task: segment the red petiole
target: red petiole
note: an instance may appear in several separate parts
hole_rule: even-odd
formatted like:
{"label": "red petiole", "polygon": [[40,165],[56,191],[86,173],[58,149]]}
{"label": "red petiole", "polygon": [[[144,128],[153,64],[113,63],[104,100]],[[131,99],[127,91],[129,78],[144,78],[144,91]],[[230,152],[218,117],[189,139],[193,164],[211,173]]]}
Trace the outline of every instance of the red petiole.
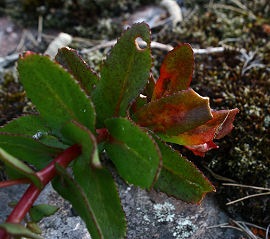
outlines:
{"label": "red petiole", "polygon": [[[78,145],[73,145],[65,150],[46,167],[42,170],[36,173],[36,174],[40,179],[44,187],[56,176],[55,163],[57,163],[65,168],[69,165],[69,163],[81,154],[81,147]],[[42,190],[37,188],[32,182],[28,188],[9,216],[6,221],[8,223],[20,223],[30,209]],[[10,237],[5,230],[0,229],[0,239],[9,239]],[[18,185],[23,182],[27,183],[21,179],[19,180],[11,180],[9,181],[14,181],[9,185],[14,185],[16,181]]]}

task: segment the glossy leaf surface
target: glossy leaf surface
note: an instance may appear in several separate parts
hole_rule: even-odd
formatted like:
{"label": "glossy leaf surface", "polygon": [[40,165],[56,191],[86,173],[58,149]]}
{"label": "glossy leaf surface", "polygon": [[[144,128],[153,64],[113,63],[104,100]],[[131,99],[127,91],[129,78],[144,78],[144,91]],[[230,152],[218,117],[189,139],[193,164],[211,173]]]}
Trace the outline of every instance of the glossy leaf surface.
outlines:
{"label": "glossy leaf surface", "polygon": [[28,178],[40,189],[42,188],[42,184],[39,178],[39,177],[36,176],[34,171],[28,166],[20,160],[19,160],[8,153],[4,150],[0,148],[0,159],[7,165],[14,170],[19,174],[21,175],[21,178]]}
{"label": "glossy leaf surface", "polygon": [[46,204],[38,204],[40,205],[36,205],[32,206],[29,212],[29,214],[31,218],[32,221],[37,222],[41,220],[42,218],[47,217],[52,215],[59,209],[58,207]]}
{"label": "glossy leaf surface", "polygon": [[236,109],[231,110],[211,111],[213,118],[202,125],[193,129],[183,133],[176,136],[172,136],[168,137],[164,136],[161,136],[164,141],[178,144],[183,145],[197,145],[206,143],[216,138],[218,139],[225,136],[227,134],[231,131],[233,127],[232,123],[234,120],[235,116],[238,112],[240,110]]}
{"label": "glossy leaf surface", "polygon": [[185,90],[189,87],[192,77],[193,70],[194,66],[194,61],[193,50],[189,44],[184,44],[171,50],[165,58],[161,66],[160,72],[160,76],[158,80],[154,89],[152,100],[158,99],[167,95],[170,95],[181,90]]}
{"label": "glossy leaf surface", "polygon": [[113,118],[105,121],[106,126],[113,138],[105,146],[106,151],[118,170],[120,176],[129,183],[139,186],[143,188],[150,188],[155,180],[159,173],[161,161],[161,156],[158,148],[151,136],[135,125],[130,121],[124,118]]}
{"label": "glossy leaf surface", "polygon": [[184,200],[184,201],[198,204],[203,198],[205,194],[214,190],[214,188],[212,185],[194,165],[176,151],[169,146],[164,143],[160,140],[156,138],[156,141],[159,147],[162,154],[163,166],[159,177],[154,187],[155,189],[160,190],[178,199]]}
{"label": "glossy leaf surface", "polygon": [[20,224],[14,223],[2,223],[4,224],[0,224],[0,228],[1,228],[7,231],[10,235],[29,238],[34,239],[44,239],[44,238],[38,235],[31,232],[31,231]]}
{"label": "glossy leaf surface", "polygon": [[93,72],[91,70],[85,61],[83,61],[81,57],[78,54],[76,50],[65,47],[64,48],[58,49],[58,52],[55,58],[57,62],[58,62],[63,66],[70,71],[75,78],[75,79],[79,81],[81,86],[89,96],[94,86],[98,81],[98,76]]}
{"label": "glossy leaf surface", "polygon": [[99,239],[124,238],[126,229],[125,226],[126,225],[123,212],[118,194],[112,177],[106,169],[91,168],[90,164],[81,158],[76,161],[74,167],[75,181],[64,169],[57,165],[57,170],[62,177],[62,181],[60,178],[54,180],[53,185],[57,192],[66,199],[70,201],[76,211],[85,222],[88,229],[93,239]]}
{"label": "glossy leaf surface", "polygon": [[20,79],[27,93],[27,95],[36,106],[42,117],[52,129],[60,130],[62,124],[72,119],[86,126],[86,127],[94,132],[95,124],[95,115],[94,108],[91,102],[71,75],[63,68],[58,64],[54,62],[47,56],[43,56],[29,52],[27,52],[18,60],[18,68]]}
{"label": "glossy leaf surface", "polygon": [[[152,63],[150,45],[150,34],[148,26],[145,23],[136,24],[124,33],[113,48],[104,65],[101,70],[101,79],[97,85],[97,87],[93,92],[93,101],[96,107],[98,122],[103,127],[104,120],[109,117],[116,116],[125,116],[127,108],[130,102],[138,96],[141,90],[142,90],[148,79]],[[135,41],[137,37],[141,38],[147,43],[147,47],[142,50],[137,48]]]}
{"label": "glossy leaf surface", "polygon": [[10,153],[11,151],[13,156],[21,160],[23,160],[35,166],[39,170],[43,169],[54,157],[62,151],[61,149],[50,147],[43,144],[35,140],[28,136],[19,134],[0,133],[0,147],[6,151]]}
{"label": "glossy leaf surface", "polygon": [[161,133],[167,135],[177,135],[184,132],[192,129],[208,121],[212,118],[209,105],[209,99],[204,97],[199,96],[196,92],[191,89],[181,91],[175,94],[161,98],[156,101],[149,103],[142,107],[136,112],[134,116],[134,120],[141,126],[149,128],[157,133]]}
{"label": "glossy leaf surface", "polygon": [[71,141],[71,144],[78,144],[82,145],[82,153],[81,157],[83,157],[86,161],[91,162],[93,166],[97,167],[101,167],[101,163],[98,156],[98,149],[95,137],[87,128],[74,121],[70,121],[72,122],[69,122],[65,125],[64,126],[61,131],[63,136],[67,139]]}

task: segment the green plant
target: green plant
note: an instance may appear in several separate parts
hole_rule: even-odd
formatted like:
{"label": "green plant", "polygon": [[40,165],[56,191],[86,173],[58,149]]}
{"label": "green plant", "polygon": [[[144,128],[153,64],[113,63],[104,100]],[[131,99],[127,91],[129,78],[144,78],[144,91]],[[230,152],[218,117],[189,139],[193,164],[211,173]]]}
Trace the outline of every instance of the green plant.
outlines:
{"label": "green plant", "polygon": [[[127,30],[117,42],[104,64],[99,77],[88,68],[75,51],[68,48],[59,49],[55,62],[48,57],[30,52],[23,53],[18,62],[18,73],[27,95],[37,107],[39,114],[25,115],[13,120],[0,129],[0,156],[5,164],[7,173],[12,180],[0,183],[0,187],[22,183],[30,183],[29,187],[4,224],[0,224],[0,238],[7,238],[11,235],[42,238],[20,224],[28,211],[32,219],[29,223],[34,223],[44,216],[44,210],[36,210],[36,220],[33,219],[32,205],[46,184],[51,181],[54,188],[62,197],[70,201],[76,211],[84,221],[93,239],[100,238],[124,238],[126,230],[125,218],[114,181],[110,173],[100,161],[100,155],[105,150],[122,178],[127,182],[148,189],[153,188],[185,201],[199,204],[206,193],[214,190],[213,186],[194,165],[165,143],[165,141],[184,145],[196,154],[203,156],[207,150],[218,147],[213,143],[213,139],[222,137],[231,131],[233,121],[238,109],[217,111],[210,110],[209,99],[200,96],[189,87],[193,70],[194,58],[192,48],[187,43],[177,47],[169,53],[162,64],[159,78],[156,83],[150,73],[152,64],[150,44],[150,32],[146,24],[140,23]],[[146,48],[141,49],[137,42],[138,37],[146,42]],[[72,167],[72,176],[65,168]]]}

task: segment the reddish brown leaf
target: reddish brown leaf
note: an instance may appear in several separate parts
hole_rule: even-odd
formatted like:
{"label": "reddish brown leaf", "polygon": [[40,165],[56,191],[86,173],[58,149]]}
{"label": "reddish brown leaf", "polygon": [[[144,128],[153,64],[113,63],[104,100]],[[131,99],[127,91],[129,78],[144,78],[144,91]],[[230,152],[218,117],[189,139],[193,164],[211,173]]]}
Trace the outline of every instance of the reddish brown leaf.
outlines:
{"label": "reddish brown leaf", "polygon": [[[198,127],[188,131],[180,134],[176,136],[161,136],[165,141],[182,145],[199,145],[203,144],[208,143],[214,139],[220,139],[226,135],[232,130],[233,126],[233,122],[235,117],[239,111],[237,108],[230,110],[212,111],[213,118],[204,124]],[[209,147],[202,146],[203,150],[204,149]]]}
{"label": "reddish brown leaf", "polygon": [[185,147],[192,151],[195,155],[199,156],[204,157],[206,152],[212,149],[217,148],[219,147],[212,141],[209,141],[209,142],[202,144],[198,145],[186,146]]}
{"label": "reddish brown leaf", "polygon": [[210,111],[209,104],[209,99],[202,97],[195,92],[191,89],[187,89],[189,90],[184,90],[172,95],[164,97],[153,102],[147,104],[142,107],[135,113],[134,118],[135,122],[144,127],[150,128],[152,130],[159,133],[159,132],[165,135],[177,135],[179,134],[195,128],[204,123],[212,119],[212,115]]}
{"label": "reddish brown leaf", "polygon": [[160,72],[160,76],[157,82],[153,93],[152,100],[158,99],[166,95],[171,95],[171,94],[181,90],[185,90],[189,87],[192,76],[194,64],[194,57],[192,47],[188,44],[184,44],[177,47],[170,51],[164,60],[161,67]]}

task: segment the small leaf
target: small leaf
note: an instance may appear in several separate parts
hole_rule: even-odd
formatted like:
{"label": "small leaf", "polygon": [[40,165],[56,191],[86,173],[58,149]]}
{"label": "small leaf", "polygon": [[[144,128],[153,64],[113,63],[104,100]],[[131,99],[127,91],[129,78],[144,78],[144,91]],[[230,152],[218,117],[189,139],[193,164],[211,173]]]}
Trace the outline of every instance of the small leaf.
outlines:
{"label": "small leaf", "polygon": [[24,178],[26,177],[30,179],[39,189],[41,189],[43,185],[42,184],[39,178],[39,177],[36,176],[34,171],[24,163],[11,155],[4,150],[0,148],[0,159],[2,159],[4,163],[17,172],[23,177],[20,178]]}
{"label": "small leaf", "polygon": [[21,56],[18,62],[18,68],[20,79],[27,93],[27,95],[36,106],[42,116],[46,121],[49,127],[55,130],[56,132],[61,128],[62,124],[72,119],[84,125],[93,132],[95,128],[95,115],[94,108],[90,100],[81,89],[70,74],[58,64],[50,60],[49,56],[43,56],[29,52],[28,52]]}
{"label": "small leaf", "polygon": [[78,54],[76,50],[68,48],[69,47],[63,47],[65,48],[58,49],[58,52],[55,58],[57,62],[58,62],[63,66],[70,71],[77,81],[79,81],[81,86],[86,92],[89,96],[93,89],[94,85],[96,85],[98,81],[99,80],[97,75],[90,69],[86,62],[82,60],[82,59]]}
{"label": "small leaf", "polygon": [[174,150],[169,146],[164,143],[159,139],[155,138],[161,152],[163,161],[163,166],[159,177],[154,187],[155,189],[160,190],[175,198],[183,200],[190,203],[195,203],[199,204],[202,199],[206,193],[215,190],[213,186],[194,165],[185,158],[181,156],[178,152]]}
{"label": "small leaf", "polygon": [[93,239],[101,239],[124,238],[126,229],[126,224],[123,210],[121,206],[119,197],[112,177],[106,169],[91,168],[90,164],[81,158],[76,161],[74,167],[73,166],[76,182],[61,166],[56,165],[57,170],[64,180],[57,178],[53,180],[53,186],[60,195],[71,202],[74,208],[79,215],[85,222],[88,229]]}
{"label": "small leaf", "polygon": [[14,223],[2,223],[4,224],[0,224],[0,228],[1,228],[7,231],[8,234],[15,236],[21,236],[34,239],[44,239],[44,238],[38,235],[31,232],[31,231],[20,224]]}
{"label": "small leaf", "polygon": [[201,96],[191,89],[187,89],[189,90],[184,90],[172,95],[161,98],[156,101],[149,103],[142,107],[135,113],[134,118],[135,122],[144,127],[146,127],[156,132],[161,133],[165,135],[177,135],[184,132],[192,129],[206,122],[212,118],[209,105],[209,99]]}
{"label": "small leaf", "polygon": [[105,121],[106,126],[112,136],[111,141],[105,145],[105,149],[111,159],[115,165],[121,177],[123,177],[127,182],[132,184],[137,185],[143,188],[150,188],[154,182],[158,175],[161,165],[161,158],[159,150],[157,146],[153,140],[151,136],[146,133],[137,126],[128,120],[123,118],[112,118]]}
{"label": "small leaf", "polygon": [[44,204],[40,204],[32,207],[29,212],[30,217],[33,222],[37,222],[41,220],[42,218],[50,216],[54,214],[59,208],[55,206]]}
{"label": "small leaf", "polygon": [[47,146],[35,140],[28,136],[20,134],[12,134],[0,132],[0,147],[4,149],[4,150],[8,152],[12,152],[12,155],[17,158],[25,161],[35,166],[39,170],[40,170],[47,166],[52,159],[54,157],[62,151],[62,149],[55,148]]}
{"label": "small leaf", "polygon": [[185,90],[189,87],[192,77],[193,70],[194,66],[194,61],[193,50],[189,44],[184,44],[177,47],[170,51],[164,60],[161,66],[160,72],[160,76],[158,80],[154,89],[152,100],[155,100],[165,96],[170,95],[181,90]]}
{"label": "small leaf", "polygon": [[101,163],[98,156],[98,149],[96,139],[94,135],[85,127],[74,121],[70,121],[72,122],[69,122],[63,127],[61,131],[64,137],[69,140],[73,143],[82,145],[82,153],[81,157],[85,158],[87,160],[92,163],[93,166],[98,167],[102,167]]}
{"label": "small leaf", "polygon": [[231,131],[233,127],[232,123],[236,115],[240,111],[237,109],[233,109],[231,110],[211,111],[213,118],[204,124],[197,127],[193,129],[183,133],[176,136],[166,136],[160,135],[164,141],[174,143],[181,145],[189,145],[187,146],[204,144],[211,141],[216,138],[218,139],[223,137]]}
{"label": "small leaf", "polygon": [[37,234],[41,234],[42,232],[41,228],[35,223],[33,222],[28,222],[26,226],[30,231]]}
{"label": "small leaf", "polygon": [[[152,63],[150,44],[150,34],[148,26],[145,23],[136,24],[124,33],[115,46],[113,47],[110,55],[103,65],[101,72],[101,80],[98,82],[97,87],[93,92],[93,101],[96,107],[98,121],[100,125],[98,126],[103,126],[104,120],[113,116],[125,116],[127,108],[131,101],[137,97],[146,83],[148,79]],[[137,48],[135,41],[138,37],[142,38],[147,43],[147,47],[145,49],[141,50]]]}
{"label": "small leaf", "polygon": [[155,86],[155,81],[153,75],[151,74],[149,78],[145,88],[142,94],[146,96],[147,102],[150,102],[152,97]]}

